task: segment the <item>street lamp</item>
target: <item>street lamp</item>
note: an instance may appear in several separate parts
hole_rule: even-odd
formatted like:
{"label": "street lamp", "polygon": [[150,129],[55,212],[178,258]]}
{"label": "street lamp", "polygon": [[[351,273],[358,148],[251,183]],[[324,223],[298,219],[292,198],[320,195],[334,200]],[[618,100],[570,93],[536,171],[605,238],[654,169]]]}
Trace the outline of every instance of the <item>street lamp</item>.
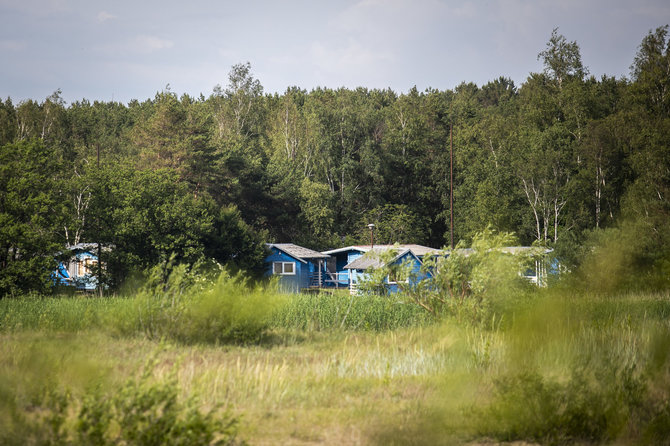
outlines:
{"label": "street lamp", "polygon": [[367,225],[370,230],[370,236],[371,250],[374,246],[374,231],[375,225],[372,223],[371,223]]}

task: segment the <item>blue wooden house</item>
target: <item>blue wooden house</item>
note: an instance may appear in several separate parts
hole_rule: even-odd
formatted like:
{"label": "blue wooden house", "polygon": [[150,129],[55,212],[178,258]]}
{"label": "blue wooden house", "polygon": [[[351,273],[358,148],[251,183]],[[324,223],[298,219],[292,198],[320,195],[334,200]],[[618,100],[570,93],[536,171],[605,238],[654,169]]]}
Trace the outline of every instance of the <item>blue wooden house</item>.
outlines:
{"label": "blue wooden house", "polygon": [[68,260],[59,262],[56,269],[51,273],[51,279],[54,286],[71,287],[80,291],[93,291],[98,287],[98,282],[96,274],[98,270],[98,257],[94,252],[97,246],[95,243],[80,243],[67,248],[71,256]]}
{"label": "blue wooden house", "polygon": [[393,245],[354,245],[322,252],[330,256],[327,262],[327,271],[328,279],[325,286],[352,287],[356,287],[358,277],[352,278],[355,274],[348,266],[357,259],[362,257],[372,249],[382,251],[394,249],[399,252],[408,250],[421,262],[424,256],[428,254],[438,255],[441,251],[433,248],[415,244],[397,244]]}
{"label": "blue wooden house", "polygon": [[284,291],[295,292],[311,288],[319,288],[324,287],[327,276],[326,271],[326,261],[329,257],[329,255],[293,244],[287,243],[282,243],[278,244],[266,244],[271,253],[264,259],[267,266],[266,272],[266,276],[277,276],[279,279],[279,285]]}
{"label": "blue wooden house", "polygon": [[362,256],[370,250],[370,245],[365,246],[360,245],[356,246],[350,246],[322,252],[329,256],[327,263],[327,272],[328,280],[326,286],[345,287],[350,287],[350,271],[344,267]]}
{"label": "blue wooden house", "polygon": [[[361,283],[369,278],[370,270],[395,265],[409,265],[409,277],[403,278],[399,278],[388,276],[384,279],[383,287],[385,292],[394,293],[399,291],[405,286],[412,286],[428,277],[429,273],[421,271],[422,263],[422,257],[433,251],[438,252],[431,248],[423,247],[417,250],[423,255],[417,255],[413,250],[402,245],[380,245],[368,250],[364,255],[359,256],[343,267],[349,271],[350,287],[350,292],[353,294],[357,293]],[[390,261],[386,262],[381,259],[382,255],[390,251],[394,254]]]}

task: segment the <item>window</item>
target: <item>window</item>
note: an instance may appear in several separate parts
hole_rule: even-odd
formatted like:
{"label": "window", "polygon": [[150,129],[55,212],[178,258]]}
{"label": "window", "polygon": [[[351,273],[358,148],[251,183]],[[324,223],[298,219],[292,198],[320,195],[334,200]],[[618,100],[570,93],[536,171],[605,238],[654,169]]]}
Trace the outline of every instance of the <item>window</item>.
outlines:
{"label": "window", "polygon": [[295,275],[295,262],[273,262],[273,274],[280,275]]}
{"label": "window", "polygon": [[403,279],[397,275],[397,272],[392,271],[387,277],[387,283],[390,284],[405,283],[409,283],[409,279],[408,277]]}
{"label": "window", "polygon": [[83,275],[89,275],[94,274],[94,269],[97,265],[97,260],[96,260],[89,258],[85,258],[83,261],[83,266],[80,271],[83,271]]}

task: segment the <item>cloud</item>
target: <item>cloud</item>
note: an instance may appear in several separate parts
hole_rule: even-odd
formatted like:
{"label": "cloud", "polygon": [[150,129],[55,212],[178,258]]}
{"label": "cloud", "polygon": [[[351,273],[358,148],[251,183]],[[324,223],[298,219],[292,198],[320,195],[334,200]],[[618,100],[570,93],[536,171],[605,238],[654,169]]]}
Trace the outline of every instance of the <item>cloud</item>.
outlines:
{"label": "cloud", "polygon": [[108,20],[115,19],[117,18],[117,16],[108,12],[103,10],[104,11],[100,11],[97,15],[97,20],[100,22],[104,22]]}
{"label": "cloud", "polygon": [[164,39],[154,36],[145,35],[141,35],[136,37],[134,44],[135,51],[143,53],[149,53],[166,49],[172,48],[175,44],[170,40]]}
{"label": "cloud", "polygon": [[23,41],[7,40],[0,40],[0,51],[15,52],[21,51],[27,48],[27,43]]}
{"label": "cloud", "polygon": [[15,11],[32,16],[48,16],[57,13],[61,13],[67,11],[71,8],[67,0],[24,0],[20,1],[10,0],[0,0],[0,8],[6,9],[11,11]]}
{"label": "cloud", "polygon": [[91,46],[92,50],[107,57],[118,57],[127,58],[133,55],[145,55],[153,53],[158,53],[162,51],[168,50],[174,47],[174,41],[152,35],[141,34],[133,37],[130,36],[126,38],[117,40],[109,39],[101,44]]}
{"label": "cloud", "polygon": [[[345,9],[331,20],[330,24],[334,31],[364,35],[369,39],[390,40],[403,39],[412,34],[417,30],[427,26],[448,16],[450,12],[449,8],[437,0],[362,0]],[[470,13],[470,3],[466,2],[461,7],[464,13]]]}
{"label": "cloud", "polygon": [[346,45],[342,46],[329,46],[321,42],[313,42],[310,49],[310,53],[314,64],[319,70],[325,74],[347,77],[354,73],[359,74],[377,74],[381,72],[381,66],[385,66],[395,58],[392,52],[384,50],[379,51],[365,46],[353,38],[349,38]]}

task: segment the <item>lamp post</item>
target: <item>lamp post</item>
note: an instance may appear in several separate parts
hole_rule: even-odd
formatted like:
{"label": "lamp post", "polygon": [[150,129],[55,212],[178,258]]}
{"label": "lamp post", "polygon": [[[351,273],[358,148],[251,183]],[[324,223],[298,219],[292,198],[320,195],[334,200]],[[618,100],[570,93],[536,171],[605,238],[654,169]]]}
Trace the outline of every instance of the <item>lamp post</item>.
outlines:
{"label": "lamp post", "polygon": [[370,230],[370,239],[371,249],[373,249],[374,245],[374,231],[375,225],[372,223],[368,224],[368,226]]}

